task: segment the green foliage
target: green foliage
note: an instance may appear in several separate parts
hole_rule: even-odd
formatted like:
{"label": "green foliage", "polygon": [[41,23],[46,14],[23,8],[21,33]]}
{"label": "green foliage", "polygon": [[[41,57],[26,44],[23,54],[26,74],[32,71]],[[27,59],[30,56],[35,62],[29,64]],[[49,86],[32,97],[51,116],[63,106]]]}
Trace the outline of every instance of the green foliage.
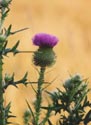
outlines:
{"label": "green foliage", "polygon": [[5,111],[5,116],[6,124],[11,124],[13,122],[8,122],[8,119],[11,118],[15,118],[17,116],[11,115],[12,112],[10,110],[11,107],[11,103],[10,103],[6,106]]}
{"label": "green foliage", "polygon": [[28,110],[24,112],[24,116],[23,117],[24,121],[24,125],[31,125],[29,123],[31,118],[31,114],[29,110]]}
{"label": "green foliage", "polygon": [[53,125],[51,121],[49,119],[48,122],[49,125]]}
{"label": "green foliage", "polygon": [[6,48],[7,46],[7,42],[8,44],[7,40],[6,42],[2,48],[1,53],[3,54],[1,55],[7,56],[8,53],[13,53],[14,55],[18,53],[19,51],[17,49],[18,46],[20,41],[19,41],[11,48]]}
{"label": "green foliage", "polygon": [[4,103],[4,96],[3,98],[6,88],[10,85],[14,85],[12,86],[19,87],[16,85],[21,84],[27,85],[27,72],[24,76],[24,77],[17,81],[14,80],[14,73],[12,76],[6,75],[5,75],[4,79],[2,74],[3,70],[3,62],[4,56],[7,56],[9,52],[10,53],[14,53],[12,54],[15,55],[20,52],[19,51],[18,49],[17,49],[19,45],[20,41],[17,42],[13,47],[9,48],[7,47],[8,43],[8,37],[11,35],[13,35],[21,31],[28,29],[29,28],[25,28],[12,32],[12,27],[11,23],[8,27],[9,28],[3,28],[3,24],[10,10],[9,6],[12,0],[0,0],[0,10],[1,14],[0,23],[0,125],[12,124],[10,123],[12,122],[8,122],[8,119],[12,117],[16,117],[12,115],[10,115],[11,111],[10,113],[10,106],[11,108],[10,102],[5,108]]}
{"label": "green foliage", "polygon": [[[63,85],[64,90],[59,90],[61,89],[57,88],[57,91],[53,93],[47,92],[50,96],[52,101],[52,103],[51,107],[41,107],[47,110],[55,111],[55,114],[59,113],[60,115],[60,119],[58,124],[61,125],[80,125],[80,123],[84,123],[82,124],[86,125],[91,121],[91,102],[88,100],[87,95],[90,90],[87,87],[87,80],[83,79],[80,79],[82,78],[78,75],[74,75],[76,76],[72,76],[70,79],[66,80],[64,84]],[[86,113],[86,108],[90,108],[90,110],[87,112]]]}
{"label": "green foliage", "polygon": [[17,85],[22,83],[23,84],[26,86],[28,84],[27,79],[27,77],[28,73],[25,73],[25,74],[22,79],[21,79],[17,81],[14,80],[14,74],[11,76],[7,74],[5,75],[4,80],[4,84],[3,88],[4,90],[7,89],[8,86],[11,85],[16,87],[17,88],[19,87]]}
{"label": "green foliage", "polygon": [[51,115],[50,104],[48,107],[50,108],[48,109],[46,114],[45,115],[45,116],[41,122],[40,125],[44,125],[48,122],[51,123],[49,120],[49,119]]}
{"label": "green foliage", "polygon": [[12,0],[1,0],[0,2],[1,8],[8,8],[8,7]]}
{"label": "green foliage", "polygon": [[[15,118],[16,116],[10,114],[13,112],[10,111],[11,103],[10,103],[3,109],[4,113],[4,116],[3,116],[5,120],[5,125],[8,124],[12,124],[12,122],[7,121],[11,118]],[[0,125],[2,124],[2,119],[0,119]]]}
{"label": "green foliage", "polygon": [[[43,92],[44,88],[43,90],[44,79],[45,71],[46,68],[44,67],[40,67],[39,78],[37,84],[37,90],[34,90],[34,91],[36,94],[36,99],[34,103],[33,104],[34,111],[31,107],[30,105],[26,100],[28,107],[28,108],[30,112],[31,116],[30,123],[33,125],[45,125],[49,120],[50,115],[51,117],[51,111],[49,107],[49,111],[48,109],[47,111],[44,115],[43,117],[42,114],[41,114],[43,111],[44,110],[40,107],[42,107],[42,103],[43,95],[42,96]],[[43,118],[40,117],[42,116]],[[50,105],[48,106],[50,107]]]}
{"label": "green foliage", "polygon": [[[28,102],[27,100],[26,102],[28,106],[29,111],[31,116],[31,123],[36,125],[35,116],[35,115],[31,107]],[[28,121],[29,121],[29,120],[28,119]]]}

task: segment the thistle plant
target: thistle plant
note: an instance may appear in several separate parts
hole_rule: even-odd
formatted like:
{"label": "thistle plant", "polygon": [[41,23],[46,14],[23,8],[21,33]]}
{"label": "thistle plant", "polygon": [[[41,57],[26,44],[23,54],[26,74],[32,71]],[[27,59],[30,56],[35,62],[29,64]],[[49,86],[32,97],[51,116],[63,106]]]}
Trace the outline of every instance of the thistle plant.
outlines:
{"label": "thistle plant", "polygon": [[[21,31],[28,29],[26,28],[16,31],[12,32],[12,25],[10,24],[8,28],[4,28],[3,25],[6,18],[10,10],[9,6],[12,1],[13,0],[0,0],[0,10],[1,14],[0,23],[0,125],[12,124],[11,123],[13,122],[9,122],[9,118],[14,117],[16,116],[9,114],[11,113],[10,108],[11,107],[11,103],[7,104],[7,106],[4,106],[4,95],[5,91],[9,85],[12,85],[16,87],[16,88],[18,87],[17,85],[21,83],[25,85],[26,85],[31,82],[28,82],[27,79],[27,73],[25,74],[23,78],[17,81],[15,81],[15,78],[14,73],[11,77],[7,72],[3,78],[3,76],[2,71],[3,73],[3,62],[4,56],[7,56],[9,52],[10,53],[14,53],[12,54],[15,55],[19,53],[24,53],[25,51],[20,51],[17,49],[20,41],[19,41],[11,48],[7,48],[8,40],[8,38],[9,36]],[[42,96],[44,80],[44,76],[46,68],[46,67],[51,66],[53,65],[55,61],[55,56],[56,58],[54,51],[53,52],[53,47],[57,44],[58,40],[55,36],[43,33],[40,33],[35,35],[32,40],[34,45],[39,46],[39,48],[36,52],[35,50],[33,57],[33,61],[34,65],[35,65],[40,67],[39,78],[37,84],[36,97],[35,106],[34,104],[35,110],[33,114],[32,110],[29,105],[27,101],[27,103],[30,110],[33,118],[32,117],[32,122],[34,125],[45,124],[47,120],[50,113],[48,110],[48,112],[44,119],[41,122],[41,112],[42,100]],[[24,117],[25,119],[26,117],[26,113]],[[27,52],[33,52],[31,51],[26,51]],[[25,124],[27,124],[26,122]]]}
{"label": "thistle plant", "polygon": [[39,66],[40,69],[39,74],[39,78],[37,82],[37,90],[35,91],[36,93],[36,100],[34,104],[34,107],[35,111],[32,111],[32,110],[29,105],[28,103],[28,105],[32,115],[32,121],[31,121],[33,125],[43,125],[47,123],[45,122],[47,122],[50,115],[50,111],[48,111],[44,119],[41,120],[41,113],[42,101],[43,97],[42,95],[44,88],[43,90],[43,86],[45,83],[44,77],[46,68],[53,65],[55,62],[55,58],[56,58],[55,54],[53,50],[53,48],[58,42],[58,38],[52,35],[44,33],[38,33],[40,34],[36,34],[33,38],[32,40],[34,45],[39,46],[38,50],[34,52],[33,57],[33,62],[35,66]]}
{"label": "thistle plant", "polygon": [[8,29],[7,27],[6,29],[3,25],[6,18],[10,10],[9,6],[12,0],[0,0],[0,15],[1,13],[0,20],[0,125],[3,125],[10,124],[12,123],[8,121],[9,118],[14,117],[15,117],[15,116],[11,114],[10,107],[11,107],[11,103],[10,103],[5,106],[4,105],[4,95],[5,91],[9,85],[13,85],[13,86],[17,87],[17,84],[24,83],[22,84],[26,84],[27,78],[26,79],[27,75],[26,73],[23,78],[17,81],[14,80],[14,74],[11,76],[6,73],[7,75],[6,74],[4,78],[3,75],[3,60],[5,56],[7,56],[8,53],[13,53],[14,55],[20,52],[19,51],[17,48],[19,44],[19,40],[12,48],[7,48],[8,41],[8,37],[11,35],[15,34],[16,33],[24,30],[28,28],[26,28],[16,31],[12,32],[11,29],[12,29],[12,25],[9,25]]}
{"label": "thistle plant", "polygon": [[[82,79],[80,75],[71,76],[70,79],[66,80],[63,85],[63,89],[62,90],[58,88],[57,87],[57,91],[53,93],[46,91],[43,85],[46,83],[45,78],[45,72],[47,68],[52,66],[56,61],[56,55],[53,49],[58,42],[59,41],[57,37],[53,35],[44,33],[40,33],[35,35],[32,39],[34,45],[39,47],[38,48],[35,52],[33,51],[20,51],[17,49],[20,41],[17,41],[15,45],[13,47],[9,48],[7,47],[8,43],[8,37],[14,34],[27,29],[27,28],[22,29],[12,32],[12,27],[11,23],[6,29],[3,25],[6,18],[10,10],[10,4],[13,0],[0,0],[0,51],[0,125],[14,124],[8,119],[13,117],[15,117],[10,110],[11,106],[11,101],[8,105],[4,105],[4,95],[8,86],[12,85],[17,88],[18,84],[22,84],[26,86],[28,84],[33,84],[33,82],[28,82],[27,77],[27,73],[25,73],[24,77],[17,81],[15,81],[15,75],[13,74],[10,76],[7,72],[3,77],[3,61],[4,57],[8,55],[8,53],[13,53],[14,56],[19,53],[33,53],[33,57],[32,60],[34,65],[39,68],[39,77],[36,83],[37,87],[36,91],[32,85],[32,87],[35,93],[35,97],[36,99],[32,106],[35,108],[31,108],[27,100],[26,102],[28,106],[28,110],[24,113],[23,117],[24,121],[24,125],[47,125],[45,124],[53,125],[52,121],[50,119],[52,111],[53,112],[55,112],[54,116],[58,113],[60,114],[60,118],[58,122],[57,121],[57,125],[79,125],[82,123],[83,125],[87,125],[91,120],[91,103],[88,99],[88,92],[91,90],[87,88],[87,81],[86,79]],[[50,95],[52,103],[45,107],[42,102],[43,100],[43,92],[45,92],[49,95]],[[46,111],[45,115],[46,116],[42,117],[42,114],[45,109]],[[88,111],[85,110],[88,108]]]}
{"label": "thistle plant", "polygon": [[[50,110],[55,112],[55,116],[58,112],[60,114],[60,118],[58,122],[57,121],[57,125],[80,125],[80,124],[84,125],[88,125],[89,122],[91,122],[91,103],[88,99],[87,95],[90,90],[90,89],[87,88],[87,81],[86,79],[82,79],[80,75],[74,75],[76,76],[71,76],[71,78],[65,81],[63,85],[63,90],[61,90],[58,88],[57,87],[57,91],[53,93],[49,92],[47,92],[50,96],[52,101],[52,105],[49,107],[41,107],[47,110],[49,110],[50,108]],[[49,119],[49,125],[53,125],[51,121]],[[86,111],[87,107],[90,110]]]}

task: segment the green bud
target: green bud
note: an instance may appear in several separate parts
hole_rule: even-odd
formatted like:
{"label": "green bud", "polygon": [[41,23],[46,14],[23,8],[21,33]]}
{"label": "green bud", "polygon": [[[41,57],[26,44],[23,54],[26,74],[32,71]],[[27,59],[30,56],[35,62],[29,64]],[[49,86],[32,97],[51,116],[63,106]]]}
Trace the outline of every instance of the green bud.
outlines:
{"label": "green bud", "polygon": [[2,43],[6,40],[6,36],[4,35],[0,35],[0,43]]}
{"label": "green bud", "polygon": [[64,87],[70,89],[72,89],[71,79],[67,79],[64,84]]}
{"label": "green bud", "polygon": [[24,113],[23,120],[24,118],[24,125],[28,125],[31,118],[31,112],[28,110],[27,109]]}
{"label": "green bud", "polygon": [[45,67],[48,66],[52,66],[55,62],[55,57],[56,57],[54,52],[52,48],[39,48],[34,54],[33,59],[33,63],[37,66]]}
{"label": "green bud", "polygon": [[77,74],[73,76],[73,80],[77,82],[83,81],[82,80],[82,78],[80,74]]}
{"label": "green bud", "polygon": [[12,79],[12,78],[9,74],[5,74],[5,79],[4,77],[5,83],[6,83],[10,82]]}
{"label": "green bud", "polygon": [[82,80],[81,76],[78,74],[75,75],[71,77],[71,78],[66,80],[64,84],[64,87],[70,89],[72,89],[76,87],[76,86],[81,84]]}
{"label": "green bud", "polygon": [[0,0],[0,6],[3,7],[8,7],[8,6],[12,0]]}

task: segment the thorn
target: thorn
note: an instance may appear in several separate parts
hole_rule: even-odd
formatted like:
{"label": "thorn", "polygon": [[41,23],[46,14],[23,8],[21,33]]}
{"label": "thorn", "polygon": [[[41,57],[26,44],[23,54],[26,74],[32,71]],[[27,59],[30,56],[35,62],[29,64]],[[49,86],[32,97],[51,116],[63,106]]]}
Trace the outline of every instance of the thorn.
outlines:
{"label": "thorn", "polygon": [[11,35],[14,35],[16,33],[29,29],[30,28],[24,28],[13,32],[11,32]]}

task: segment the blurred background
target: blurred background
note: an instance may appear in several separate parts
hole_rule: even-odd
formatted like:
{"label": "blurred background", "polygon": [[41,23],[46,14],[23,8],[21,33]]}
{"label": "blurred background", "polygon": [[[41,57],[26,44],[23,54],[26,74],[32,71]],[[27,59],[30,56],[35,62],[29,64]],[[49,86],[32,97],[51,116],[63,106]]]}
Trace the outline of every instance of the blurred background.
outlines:
{"label": "blurred background", "polygon": [[[53,83],[53,84],[48,87],[48,90],[54,91],[56,86],[57,87],[61,87],[64,80],[68,78],[69,76],[77,73],[81,74],[83,78],[88,78],[89,84],[88,86],[90,87],[91,77],[91,16],[91,1],[81,0],[28,0],[13,0],[11,6],[10,5],[11,10],[9,14],[5,23],[6,28],[9,24],[13,24],[13,31],[27,27],[29,27],[29,30],[27,30],[10,37],[9,40],[10,41],[8,45],[9,47],[13,46],[18,40],[22,41],[20,43],[19,49],[22,50],[33,50],[33,51],[37,49],[37,47],[33,46],[32,42],[32,38],[34,34],[42,32],[56,35],[59,39],[59,43],[58,44],[54,49],[55,52],[57,56],[57,60],[55,65],[52,67],[47,69],[47,72],[45,77],[46,81],[51,81],[55,79]],[[28,77],[29,82],[30,81],[36,81],[38,77],[37,71],[36,70],[32,62],[32,55],[31,53],[29,54],[17,54],[14,58],[12,54],[8,54],[9,58],[5,57],[4,60],[4,70],[3,74],[7,73],[12,74],[14,71],[15,75],[15,80],[21,79],[27,70],[29,74]],[[22,85],[19,85],[19,89],[17,89],[13,87],[12,86],[7,89],[5,96],[5,103],[12,102],[12,110],[15,116],[16,114],[18,118],[12,121],[22,124],[22,114],[27,108],[26,104],[25,99],[29,100],[30,103],[34,101],[34,93],[29,84],[27,88]],[[36,85],[33,86],[36,87]]]}

